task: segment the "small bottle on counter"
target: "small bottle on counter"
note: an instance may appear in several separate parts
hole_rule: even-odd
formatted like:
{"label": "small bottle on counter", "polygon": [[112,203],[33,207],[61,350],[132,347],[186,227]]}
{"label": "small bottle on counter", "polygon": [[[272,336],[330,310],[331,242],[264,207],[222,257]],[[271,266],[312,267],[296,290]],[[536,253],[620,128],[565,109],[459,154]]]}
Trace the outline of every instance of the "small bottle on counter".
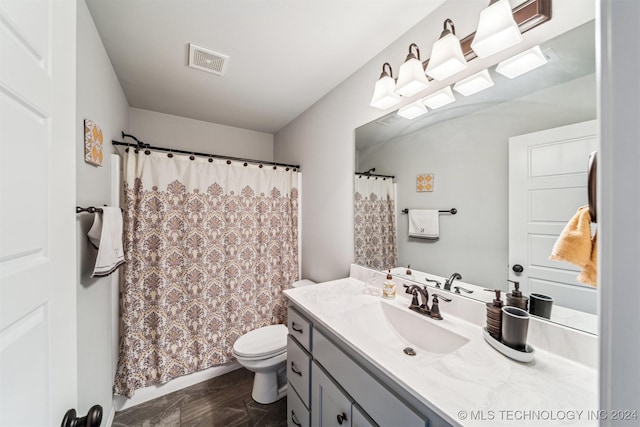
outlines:
{"label": "small bottle on counter", "polygon": [[[410,268],[410,265],[407,266],[406,275],[409,276],[413,275],[412,274],[412,272]],[[408,277],[410,278],[412,277]]]}
{"label": "small bottle on counter", "polygon": [[501,299],[501,289],[483,289],[486,291],[491,292],[495,292],[495,299],[491,302],[486,303],[486,325],[488,333],[497,341],[501,341],[502,317],[502,310],[503,302]]}
{"label": "small bottle on counter", "polygon": [[514,283],[514,289],[511,293],[507,293],[506,298],[506,306],[512,306],[517,307],[523,310],[528,311],[528,297],[522,295],[522,293],[519,289],[519,282],[517,281],[507,280],[510,282]]}
{"label": "small bottle on counter", "polygon": [[385,281],[383,285],[383,298],[390,299],[395,299],[396,295],[396,286],[394,282],[393,283],[393,278],[389,270]]}

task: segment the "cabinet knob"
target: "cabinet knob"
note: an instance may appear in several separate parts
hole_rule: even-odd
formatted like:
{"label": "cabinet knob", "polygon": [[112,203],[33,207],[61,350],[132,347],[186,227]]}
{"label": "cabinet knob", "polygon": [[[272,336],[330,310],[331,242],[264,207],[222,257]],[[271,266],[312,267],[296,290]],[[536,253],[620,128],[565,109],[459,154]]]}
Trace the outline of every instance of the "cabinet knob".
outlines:
{"label": "cabinet knob", "polygon": [[337,415],[337,420],[340,425],[342,425],[344,421],[347,421],[347,417],[345,413],[342,413]]}

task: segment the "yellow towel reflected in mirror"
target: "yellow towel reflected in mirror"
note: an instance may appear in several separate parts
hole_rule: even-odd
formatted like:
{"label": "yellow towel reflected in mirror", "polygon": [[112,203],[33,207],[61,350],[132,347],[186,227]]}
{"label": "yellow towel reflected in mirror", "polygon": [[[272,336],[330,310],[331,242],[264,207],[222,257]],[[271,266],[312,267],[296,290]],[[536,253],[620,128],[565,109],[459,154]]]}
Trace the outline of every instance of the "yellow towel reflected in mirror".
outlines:
{"label": "yellow towel reflected in mirror", "polygon": [[580,267],[582,270],[577,279],[581,283],[596,287],[597,285],[597,235],[591,236],[591,219],[588,206],[584,206],[579,208],[576,213],[567,224],[556,241],[549,259],[560,261],[565,261]]}

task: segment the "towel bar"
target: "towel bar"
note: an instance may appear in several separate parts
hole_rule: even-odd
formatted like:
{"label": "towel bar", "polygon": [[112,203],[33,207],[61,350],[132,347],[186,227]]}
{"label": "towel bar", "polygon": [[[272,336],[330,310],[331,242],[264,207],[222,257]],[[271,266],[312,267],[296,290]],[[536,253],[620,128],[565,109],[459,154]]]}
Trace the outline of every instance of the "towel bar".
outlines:
{"label": "towel bar", "polygon": [[[91,213],[96,213],[96,212],[100,213],[104,212],[102,208],[97,208],[92,206],[90,207],[84,208],[77,206],[76,207],[76,213],[80,213],[84,212]],[[122,207],[121,210],[122,211],[123,211]]]}
{"label": "towel bar", "polygon": [[[440,210],[437,212],[442,213],[449,213],[453,215],[457,214],[457,209],[455,208],[453,208],[449,210]],[[401,212],[408,215],[409,209],[403,209]]]}

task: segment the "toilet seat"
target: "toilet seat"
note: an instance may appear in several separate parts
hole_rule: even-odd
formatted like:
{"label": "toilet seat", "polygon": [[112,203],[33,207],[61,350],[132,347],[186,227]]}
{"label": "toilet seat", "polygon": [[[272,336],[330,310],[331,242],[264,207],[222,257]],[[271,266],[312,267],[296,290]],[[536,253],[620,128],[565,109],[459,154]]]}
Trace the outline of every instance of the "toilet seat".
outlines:
{"label": "toilet seat", "polygon": [[254,330],[240,337],[233,345],[233,352],[236,357],[240,357],[247,360],[256,360],[270,358],[286,352],[288,328],[284,325],[280,324],[262,327]]}

